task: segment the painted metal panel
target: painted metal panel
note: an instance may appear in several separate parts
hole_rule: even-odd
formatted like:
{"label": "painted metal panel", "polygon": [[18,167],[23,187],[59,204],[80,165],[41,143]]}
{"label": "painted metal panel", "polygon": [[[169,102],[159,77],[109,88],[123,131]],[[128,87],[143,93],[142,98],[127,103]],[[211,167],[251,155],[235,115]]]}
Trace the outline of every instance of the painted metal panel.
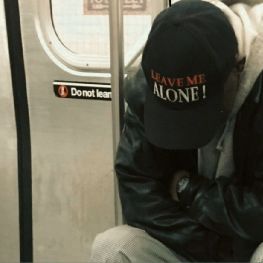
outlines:
{"label": "painted metal panel", "polygon": [[31,131],[32,155],[33,210],[34,262],[87,262],[92,242],[97,233],[115,225],[114,200],[113,158],[112,139],[111,103],[107,101],[77,100],[73,99],[63,99],[55,96],[52,84],[54,80],[86,82],[91,81],[97,82],[102,80],[75,76],[63,71],[54,64],[42,47],[38,38],[35,25],[35,14],[32,1],[20,1],[20,5],[22,36],[23,42],[29,106]]}
{"label": "painted metal panel", "polygon": [[0,80],[0,152],[1,150],[0,159],[0,220],[0,262],[19,262],[19,220],[18,197],[17,157],[17,150],[16,129],[13,99],[11,78],[10,65],[8,51],[6,26],[3,1],[0,1]]}

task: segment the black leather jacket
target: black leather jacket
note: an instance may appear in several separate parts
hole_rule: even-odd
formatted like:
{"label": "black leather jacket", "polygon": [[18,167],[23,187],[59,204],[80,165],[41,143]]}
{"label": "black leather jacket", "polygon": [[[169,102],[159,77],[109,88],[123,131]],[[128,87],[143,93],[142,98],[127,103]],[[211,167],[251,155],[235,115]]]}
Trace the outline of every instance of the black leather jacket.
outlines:
{"label": "black leather jacket", "polygon": [[[126,83],[126,99],[128,106],[125,117],[125,124],[120,141],[115,166],[118,178],[120,195],[124,216],[128,224],[146,230],[149,234],[162,242],[167,246],[191,261],[248,261],[255,248],[263,241],[263,93],[259,102],[255,99],[263,87],[262,74],[255,83],[253,88],[238,114],[234,134],[234,151],[235,173],[231,179],[221,178],[214,180],[209,180],[197,174],[197,150],[164,150],[151,145],[145,136],[143,122],[143,107],[145,95],[143,86],[147,85],[140,69],[137,74]],[[193,176],[190,184],[182,194],[180,202],[173,201],[169,193],[169,185],[174,172],[181,169],[187,169]]]}

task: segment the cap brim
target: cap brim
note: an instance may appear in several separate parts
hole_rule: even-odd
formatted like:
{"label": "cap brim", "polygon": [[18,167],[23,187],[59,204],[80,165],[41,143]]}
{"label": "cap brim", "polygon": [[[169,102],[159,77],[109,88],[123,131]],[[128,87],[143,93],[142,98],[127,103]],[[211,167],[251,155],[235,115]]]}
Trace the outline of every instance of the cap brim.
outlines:
{"label": "cap brim", "polygon": [[168,149],[194,149],[199,148],[207,144],[213,137],[223,119],[225,114],[222,111],[222,94],[210,99],[206,104],[200,105],[194,108],[185,110],[178,110],[172,109],[162,104],[157,102],[152,93],[148,89],[144,109],[144,120],[146,137],[151,143],[161,148]]}

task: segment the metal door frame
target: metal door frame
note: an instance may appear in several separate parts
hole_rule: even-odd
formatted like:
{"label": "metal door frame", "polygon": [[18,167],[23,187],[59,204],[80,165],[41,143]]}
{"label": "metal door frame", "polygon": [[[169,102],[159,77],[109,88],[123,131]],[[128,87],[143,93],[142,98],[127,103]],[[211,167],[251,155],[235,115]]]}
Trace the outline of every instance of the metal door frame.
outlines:
{"label": "metal door frame", "polygon": [[19,202],[19,213],[20,235],[20,258],[21,262],[33,262],[33,247],[32,212],[32,184],[31,161],[31,153],[30,130],[29,116],[27,96],[23,54],[23,50],[20,26],[20,18],[18,0],[11,1],[5,0],[4,2],[5,8],[7,32],[8,40],[10,61],[14,102],[15,113],[17,133],[17,147],[18,169]]}

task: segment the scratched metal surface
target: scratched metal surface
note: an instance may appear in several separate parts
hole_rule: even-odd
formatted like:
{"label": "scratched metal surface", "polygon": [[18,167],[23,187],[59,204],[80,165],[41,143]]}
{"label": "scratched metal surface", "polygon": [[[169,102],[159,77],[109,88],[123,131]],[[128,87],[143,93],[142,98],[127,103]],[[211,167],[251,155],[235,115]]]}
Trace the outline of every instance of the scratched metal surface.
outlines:
{"label": "scratched metal surface", "polygon": [[76,81],[83,81],[87,82],[87,78],[74,76],[62,70],[54,64],[44,51],[36,34],[33,9],[31,1],[20,1],[22,35],[24,46],[24,53],[27,83],[31,130],[32,156],[33,208],[34,262],[87,262],[92,242],[97,233],[114,226],[115,217],[114,210],[112,133],[111,106],[111,101],[99,101],[68,99],[62,99],[55,97],[52,84],[53,80]]}
{"label": "scratched metal surface", "polygon": [[16,129],[14,112],[12,88],[11,82],[10,67],[8,52],[3,1],[0,1],[0,79],[0,201],[0,262],[19,262],[19,228],[18,205],[18,185],[17,166]]}

